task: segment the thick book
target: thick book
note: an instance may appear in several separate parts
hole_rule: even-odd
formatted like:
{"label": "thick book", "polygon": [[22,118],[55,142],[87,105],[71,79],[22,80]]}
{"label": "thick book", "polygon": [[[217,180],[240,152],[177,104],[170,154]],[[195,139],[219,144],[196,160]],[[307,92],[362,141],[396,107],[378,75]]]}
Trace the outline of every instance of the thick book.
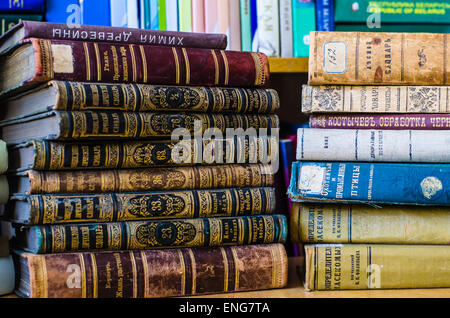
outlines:
{"label": "thick book", "polygon": [[316,31],[335,31],[335,24],[334,26],[335,21],[334,14],[335,16],[334,4],[334,0],[316,0],[316,26],[317,24]]}
{"label": "thick book", "polygon": [[289,189],[289,196],[294,202],[317,201],[333,203],[333,202],[360,203],[377,204],[436,205],[450,205],[450,181],[448,177],[450,173],[450,165],[444,164],[384,163],[326,162],[293,162],[291,182]]}
{"label": "thick book", "polygon": [[278,0],[258,0],[257,3],[257,11],[258,27],[257,31],[258,35],[258,41],[256,47],[258,52],[261,52],[268,56],[280,57],[280,45],[279,4]]}
{"label": "thick book", "polygon": [[42,298],[153,298],[182,296],[281,288],[287,285],[288,267],[287,254],[282,244],[263,244],[261,245],[233,246],[225,247],[130,251],[72,253],[39,255],[19,252],[17,261],[19,282],[16,292],[23,297]]}
{"label": "thick book", "polygon": [[22,227],[16,231],[16,248],[29,252],[38,254],[104,250],[140,250],[166,248],[201,247],[279,243],[284,243],[287,235],[287,223],[285,215],[258,215],[256,216],[222,217],[216,217],[185,219],[171,219],[98,223],[62,225],[37,225],[29,227]]}
{"label": "thick book", "polygon": [[207,49],[144,45],[73,41],[63,40],[51,40],[31,38],[26,40],[9,55],[2,58],[0,66],[3,70],[0,76],[0,94],[4,97],[6,93],[13,94],[30,88],[51,80],[121,83],[133,83],[167,85],[220,86],[242,87],[264,86],[269,78],[269,66],[267,56],[262,53],[229,51]]}
{"label": "thick book", "polygon": [[296,159],[303,161],[344,161],[387,162],[401,162],[446,163],[450,163],[450,130],[442,130],[438,131],[430,130],[381,130],[365,129],[361,130],[357,129],[330,129],[302,128],[298,130]]}
{"label": "thick book", "polygon": [[23,20],[27,20],[42,21],[43,19],[43,15],[39,14],[23,14],[19,15],[7,14],[0,14],[0,35],[2,35],[19,23]]}
{"label": "thick book", "polygon": [[85,83],[81,82],[51,81],[36,88],[2,101],[2,111],[0,115],[0,121],[6,122],[53,110],[64,111],[105,111],[128,112],[190,112],[213,113],[275,113],[280,107],[280,100],[277,91],[273,89],[253,88],[238,88],[195,86],[166,86],[139,84]]}
{"label": "thick book", "polygon": [[294,57],[309,57],[310,41],[310,32],[316,29],[315,4],[314,0],[292,0],[292,18],[293,26],[292,24],[293,32],[293,53]]}
{"label": "thick book", "polygon": [[274,175],[268,173],[270,166],[263,164],[233,164],[229,165],[216,165],[208,166],[204,165],[183,167],[174,167],[143,169],[93,170],[55,171],[42,171],[30,170],[14,174],[9,174],[7,179],[11,193],[34,194],[97,193],[130,192],[183,190],[226,188],[265,187],[274,185]]}
{"label": "thick book", "polygon": [[41,13],[45,12],[45,0],[23,0],[19,1],[15,0],[4,0],[0,2],[0,11],[5,12],[11,13],[20,12],[32,12]]}
{"label": "thick book", "polygon": [[99,222],[120,222],[134,220],[165,219],[182,218],[217,217],[271,214],[275,212],[275,199],[274,188],[268,187],[255,187],[253,188],[236,188],[200,190],[156,191],[121,193],[55,194],[31,195],[22,195],[18,194],[11,196],[10,205],[11,210],[6,212],[8,219],[16,223],[31,225],[42,224],[86,223]]}
{"label": "thick book", "polygon": [[301,110],[305,113],[310,113],[319,112],[324,113],[335,112],[339,113],[343,112],[350,113],[402,113],[406,114],[413,113],[450,113],[450,86],[363,86],[331,85],[316,86],[302,85],[302,101]]}
{"label": "thick book", "polygon": [[0,124],[3,140],[9,145],[22,143],[32,139],[61,140],[93,140],[103,139],[107,140],[130,139],[169,139],[177,129],[182,128],[192,135],[214,129],[224,135],[228,129],[255,129],[253,130],[279,128],[278,115],[252,114],[219,114],[185,113],[139,112],[86,111],[52,111]]}
{"label": "thick book", "polygon": [[149,30],[140,29],[89,25],[73,25],[61,23],[37,22],[33,21],[22,21],[0,39],[0,54],[21,43],[24,39],[35,38],[76,41],[87,41],[113,43],[132,44],[142,45],[143,44],[165,46],[187,47],[194,48],[226,49],[227,44],[227,39],[225,35],[219,34],[205,33],[201,34],[195,33],[167,31]]}
{"label": "thick book", "polygon": [[123,169],[146,168],[160,166],[186,166],[196,164],[205,164],[209,165],[239,163],[273,163],[273,161],[267,160],[279,155],[277,145],[271,137],[248,137],[225,138],[193,140],[167,141],[155,141],[151,140],[139,141],[108,141],[64,142],[40,140],[34,140],[8,148],[9,168],[9,172],[31,170],[74,170],[97,169]]}
{"label": "thick book", "polygon": [[287,58],[293,57],[293,32],[292,27],[293,29],[292,10],[292,0],[279,0],[279,10],[280,18],[279,16],[280,30],[280,56]]}
{"label": "thick book", "polygon": [[413,130],[450,130],[450,114],[426,114],[404,113],[402,114],[341,114],[337,115],[331,114],[322,115],[314,114],[309,116],[309,128],[338,129],[373,129],[396,130],[410,129]]}
{"label": "thick book", "polygon": [[447,62],[450,54],[448,34],[414,33],[351,32],[317,32],[310,33],[310,51],[308,84],[313,85],[333,84],[352,85],[448,85],[448,79],[450,75],[450,66]]}
{"label": "thick book", "polygon": [[15,286],[15,281],[16,273],[13,258],[10,254],[9,256],[0,256],[0,296],[9,294],[13,293]]}
{"label": "thick book", "polygon": [[306,265],[305,290],[338,290],[363,289],[440,288],[450,287],[450,245],[395,245],[373,244],[323,244],[311,245],[305,245]]}
{"label": "thick book", "polygon": [[319,204],[294,203],[290,221],[289,233],[292,241],[296,242],[324,244],[333,243],[344,243],[402,244],[409,244],[446,245],[450,240],[450,234],[448,230],[450,223],[450,207],[389,206],[377,207],[363,205]]}

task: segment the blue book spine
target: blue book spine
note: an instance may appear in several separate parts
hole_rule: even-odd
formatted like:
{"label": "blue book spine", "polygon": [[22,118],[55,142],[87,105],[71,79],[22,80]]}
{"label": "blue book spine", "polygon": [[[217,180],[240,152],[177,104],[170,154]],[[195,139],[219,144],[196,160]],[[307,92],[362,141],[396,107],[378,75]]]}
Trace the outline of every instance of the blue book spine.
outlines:
{"label": "blue book spine", "polygon": [[334,22],[334,9],[333,0],[316,0],[316,25],[317,31],[335,31]]}
{"label": "blue book spine", "polygon": [[82,4],[83,24],[90,25],[111,26],[110,10],[110,0],[84,0],[80,3]]}
{"label": "blue book spine", "polygon": [[250,0],[250,4],[251,32],[252,45],[253,51],[256,51],[255,48],[256,47],[258,42],[257,35],[258,20],[257,11],[257,0]]}
{"label": "blue book spine", "polygon": [[158,0],[151,0],[150,3],[150,29],[155,30],[159,30],[159,26],[158,7]]}
{"label": "blue book spine", "polygon": [[321,201],[326,202],[400,204],[417,205],[450,205],[450,164],[370,163],[342,162],[297,162],[293,162],[290,186],[288,192],[290,198],[296,202]]}
{"label": "blue book spine", "polygon": [[83,23],[82,19],[81,8],[79,4],[78,0],[47,0],[46,5],[45,20],[48,22],[58,23],[79,24]]}
{"label": "blue book spine", "polygon": [[45,0],[1,0],[0,3],[0,11],[5,12],[12,12],[10,13],[23,12],[44,13],[45,11]]}

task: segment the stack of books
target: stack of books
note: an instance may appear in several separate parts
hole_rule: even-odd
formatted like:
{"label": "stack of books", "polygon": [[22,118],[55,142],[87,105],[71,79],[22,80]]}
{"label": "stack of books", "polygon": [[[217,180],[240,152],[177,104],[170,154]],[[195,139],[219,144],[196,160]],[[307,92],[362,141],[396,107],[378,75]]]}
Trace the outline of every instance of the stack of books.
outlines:
{"label": "stack of books", "polygon": [[292,214],[290,230],[293,240],[306,243],[306,288],[313,290],[390,288],[427,288],[450,287],[450,248],[448,244],[450,237],[450,118],[449,55],[447,34],[406,33],[336,33],[312,32],[311,37],[311,55],[309,67],[309,84],[303,88],[302,110],[310,115],[310,127],[298,131],[296,161],[293,165],[289,195],[296,203]]}
{"label": "stack of books", "polygon": [[[287,234],[287,221],[284,215],[275,214],[276,204],[273,173],[268,162],[258,159],[277,151],[270,133],[279,126],[278,117],[272,113],[280,106],[277,91],[262,88],[269,78],[267,57],[260,53],[223,51],[223,35],[181,34],[182,41],[176,41],[177,34],[160,32],[174,41],[172,46],[140,44],[141,39],[151,37],[154,31],[105,27],[80,26],[73,30],[69,26],[35,22],[24,22],[0,40],[3,55],[0,65],[0,97],[3,103],[1,127],[3,137],[10,150],[9,180],[12,194],[7,211],[8,219],[16,225],[15,247],[19,272],[17,293],[27,297],[163,297],[284,287],[287,280],[287,257],[283,244]],[[53,39],[67,35],[71,40]]]}
{"label": "stack of books", "polygon": [[45,0],[23,1],[4,0],[0,2],[0,35],[4,34],[4,33],[10,29],[16,24],[24,20],[43,21],[44,17],[45,7]]}

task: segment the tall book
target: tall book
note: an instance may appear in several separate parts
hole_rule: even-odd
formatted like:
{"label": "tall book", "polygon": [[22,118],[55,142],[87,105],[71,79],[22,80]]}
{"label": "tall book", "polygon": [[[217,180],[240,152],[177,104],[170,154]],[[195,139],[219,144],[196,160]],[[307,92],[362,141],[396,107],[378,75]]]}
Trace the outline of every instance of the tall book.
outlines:
{"label": "tall book", "polygon": [[178,14],[178,0],[165,0],[166,4],[166,16],[167,30],[170,31],[179,31],[178,24],[179,17]]}
{"label": "tall book", "polygon": [[192,1],[190,0],[178,0],[178,5],[179,27],[179,31],[186,32],[192,32]]}
{"label": "tall book", "polygon": [[241,29],[240,6],[240,0],[229,0],[229,30],[230,28],[229,46],[230,50],[241,51]]}
{"label": "tall book", "polygon": [[150,0],[149,4],[150,10],[150,29],[155,30],[159,30],[159,15],[158,4],[158,0]]}
{"label": "tall book", "polygon": [[111,26],[116,27],[127,27],[128,25],[127,6],[127,2],[123,0],[110,0],[111,20]]}
{"label": "tall book", "polygon": [[314,1],[310,0],[292,0],[292,18],[293,40],[293,53],[294,57],[308,57],[309,55],[310,40],[309,33],[316,29],[315,10],[315,5]]}
{"label": "tall book", "polygon": [[0,35],[2,35],[12,28],[17,24],[24,20],[42,21],[43,19],[43,15],[41,14],[22,14],[18,15],[12,14],[0,14]]}
{"label": "tall book", "polygon": [[218,33],[225,34],[229,40],[228,39],[228,44],[227,49],[230,49],[231,40],[230,37],[230,1],[228,0],[219,0],[218,3],[217,7],[218,13],[217,12],[218,26]]}
{"label": "tall book", "polygon": [[334,20],[334,0],[316,0],[316,25],[317,23],[316,31],[335,31]]}
{"label": "tall book", "polygon": [[111,26],[110,5],[110,0],[84,0],[79,2],[80,4],[83,16],[83,24],[92,25]]}
{"label": "tall book", "polygon": [[291,182],[288,193],[292,200],[298,202],[342,202],[420,205],[450,205],[449,197],[450,181],[448,177],[450,170],[450,166],[446,164],[387,163],[347,162],[298,162],[293,162]]}
{"label": "tall book", "polygon": [[192,15],[193,27],[192,31],[201,33],[205,32],[205,5],[204,0],[192,0]]}
{"label": "tall book", "polygon": [[139,7],[138,0],[127,0],[126,6],[127,10],[127,27],[130,28],[139,28],[140,25],[139,20]]}
{"label": "tall book", "polygon": [[219,10],[218,8],[219,4],[219,0],[204,0],[205,18],[205,31],[209,33],[218,33],[219,31],[218,19],[219,17]]}
{"label": "tall book", "polygon": [[[83,23],[82,18],[82,13],[80,3],[76,0],[46,0],[46,5],[44,13],[45,13],[45,21],[56,23],[81,24]],[[106,13],[109,14],[109,12]]]}
{"label": "tall book", "polygon": [[150,29],[150,0],[139,0],[139,28],[142,29]]}
{"label": "tall book", "polygon": [[249,0],[240,0],[240,14],[241,36],[241,47],[242,51],[251,51],[252,49],[251,24],[251,12],[250,5],[251,1]]}
{"label": "tall book", "polygon": [[306,273],[305,286],[306,290],[334,290],[357,289],[389,289],[412,288],[441,288],[450,287],[450,281],[448,273],[450,269],[450,245],[395,245],[373,244],[318,244],[316,245],[305,245],[306,263]]}
{"label": "tall book", "polygon": [[23,1],[9,0],[5,0],[0,2],[0,11],[12,13],[21,12],[27,12],[44,13],[45,11],[45,0],[29,0]]}
{"label": "tall book", "polygon": [[[183,249],[74,253],[38,255],[18,252],[19,284],[17,290],[18,294],[25,297],[38,298],[111,298],[117,297],[134,298],[167,297],[256,290],[285,287],[287,283],[287,254],[282,244],[266,244],[262,245],[236,246],[202,249]],[[124,284],[125,279],[131,284]],[[72,276],[78,272],[80,276]]]}
{"label": "tall book", "polygon": [[252,51],[257,51],[259,38],[258,40],[258,23],[257,4],[257,0],[250,0],[250,6],[251,26],[251,35],[252,47]]}
{"label": "tall book", "polygon": [[280,56],[280,41],[279,12],[279,5],[278,0],[261,0],[257,2],[258,28],[258,42],[257,46],[258,52],[261,52],[269,56]]}
{"label": "tall book", "polygon": [[287,57],[285,58],[293,57],[293,35],[292,26],[293,22],[292,17],[292,0],[280,0],[279,4],[280,8],[279,10],[280,14],[280,51],[281,57]]}
{"label": "tall book", "polygon": [[167,30],[167,19],[166,4],[166,0],[158,0],[158,22],[159,30]]}
{"label": "tall book", "polygon": [[308,84],[313,85],[332,84],[355,85],[447,85],[450,74],[450,67],[447,62],[450,52],[447,34],[409,33],[343,32],[311,32],[311,40],[309,66],[309,77]]}
{"label": "tall book", "polygon": [[[14,50],[14,54],[3,60],[0,66],[3,70],[0,77],[0,95],[12,94],[51,80],[58,80],[119,83],[136,83],[190,85],[209,86],[234,86],[238,87],[261,86],[265,85],[269,77],[268,59],[263,53],[210,50],[206,49],[143,45],[139,46],[76,41],[30,39]],[[23,61],[27,61],[26,69]]]}

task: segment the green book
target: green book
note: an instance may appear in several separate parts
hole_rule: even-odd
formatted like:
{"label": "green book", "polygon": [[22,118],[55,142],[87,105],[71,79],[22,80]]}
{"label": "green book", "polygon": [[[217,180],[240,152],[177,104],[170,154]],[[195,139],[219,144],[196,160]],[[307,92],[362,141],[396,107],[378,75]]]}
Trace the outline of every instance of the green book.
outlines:
{"label": "green book", "polygon": [[178,1],[179,23],[179,31],[182,32],[192,32],[192,4],[191,0],[180,0]]}
{"label": "green book", "polygon": [[315,20],[315,3],[311,0],[293,0],[292,3],[293,45],[293,57],[309,57],[309,33],[315,30],[316,21]]}
{"label": "green book", "polygon": [[240,10],[241,32],[241,50],[244,51],[252,51],[252,47],[251,24],[251,5],[250,0],[240,0]]}
{"label": "green book", "polygon": [[378,1],[360,0],[356,1],[352,0],[335,0],[335,22],[355,23],[365,23],[370,18],[374,18],[373,14],[379,13],[379,20],[381,24],[388,23],[429,23],[440,24],[438,23],[450,24],[450,1],[440,0],[442,1],[415,1],[417,0],[403,2],[399,1]]}
{"label": "green book", "polygon": [[0,14],[1,27],[0,31],[0,35],[4,34],[4,33],[23,20],[42,21],[43,21],[43,15],[35,14],[25,14],[21,15],[5,14]]}
{"label": "green book", "polygon": [[159,26],[159,30],[167,30],[167,26],[166,7],[166,1],[164,0],[158,0],[158,16]]}
{"label": "green book", "polygon": [[405,33],[403,32],[424,33],[450,33],[450,24],[419,24],[421,23],[413,24],[408,24],[382,23],[379,28],[370,28],[365,24],[340,23],[335,25],[335,30],[338,31],[349,32],[353,31],[364,32],[398,32]]}

